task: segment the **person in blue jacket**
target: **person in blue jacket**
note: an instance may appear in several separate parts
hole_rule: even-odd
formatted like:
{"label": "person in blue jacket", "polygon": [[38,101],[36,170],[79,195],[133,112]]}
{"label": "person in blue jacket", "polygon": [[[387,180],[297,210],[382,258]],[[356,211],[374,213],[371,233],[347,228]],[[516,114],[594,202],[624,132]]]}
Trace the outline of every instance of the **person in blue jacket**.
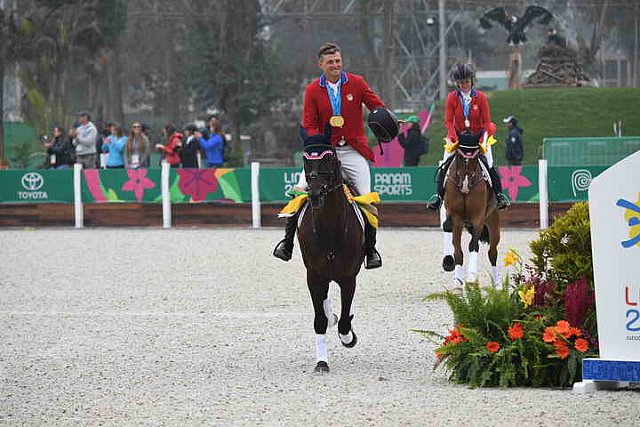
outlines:
{"label": "person in blue jacket", "polygon": [[102,151],[109,154],[107,159],[106,166],[108,169],[123,168],[125,167],[125,155],[124,155],[127,143],[127,138],[123,133],[123,127],[116,123],[113,123],[110,128],[111,134],[103,143],[102,147]]}
{"label": "person in blue jacket", "polygon": [[209,134],[206,129],[199,129],[196,135],[200,135],[201,137],[200,143],[204,150],[206,155],[206,164],[207,168],[218,168],[223,167],[224,163],[223,151],[224,149],[224,135],[221,130],[214,128],[215,132]]}

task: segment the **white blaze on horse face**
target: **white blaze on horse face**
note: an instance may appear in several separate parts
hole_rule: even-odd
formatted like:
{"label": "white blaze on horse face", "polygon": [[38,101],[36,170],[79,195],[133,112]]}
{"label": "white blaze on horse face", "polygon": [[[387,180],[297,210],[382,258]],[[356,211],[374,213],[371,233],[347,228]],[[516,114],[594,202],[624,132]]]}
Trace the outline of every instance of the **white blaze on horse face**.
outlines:
{"label": "white blaze on horse face", "polygon": [[465,175],[465,176],[461,189],[460,188],[461,193],[466,194],[470,193],[469,192],[469,180],[468,175]]}

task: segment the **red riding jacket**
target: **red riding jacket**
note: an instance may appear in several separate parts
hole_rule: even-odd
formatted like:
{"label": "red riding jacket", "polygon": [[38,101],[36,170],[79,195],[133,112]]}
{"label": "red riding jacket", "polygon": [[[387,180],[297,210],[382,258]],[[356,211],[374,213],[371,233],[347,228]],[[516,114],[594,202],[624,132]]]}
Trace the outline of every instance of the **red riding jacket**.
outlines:
{"label": "red riding jacket", "polygon": [[[475,89],[471,89],[471,102],[468,119],[470,123],[469,130],[473,133],[477,133],[481,131],[486,131],[493,134],[490,129],[491,123],[491,116],[488,101],[484,93]],[[459,89],[449,93],[446,101],[445,110],[445,126],[447,129],[447,137],[453,141],[457,141],[456,129],[462,133],[465,129],[465,118],[463,110],[463,106]]]}
{"label": "red riding jacket", "polygon": [[[362,103],[370,110],[384,106],[383,102],[370,88],[363,77],[349,73],[342,72],[341,89],[341,114],[344,119],[344,127],[332,127],[331,145],[336,146],[342,138],[364,157],[370,161],[374,161],[374,154],[367,144],[367,139],[364,129]],[[326,79],[324,75],[309,84],[305,90],[303,109],[303,125],[309,136],[323,134],[325,126],[333,114],[332,108],[327,91]]]}

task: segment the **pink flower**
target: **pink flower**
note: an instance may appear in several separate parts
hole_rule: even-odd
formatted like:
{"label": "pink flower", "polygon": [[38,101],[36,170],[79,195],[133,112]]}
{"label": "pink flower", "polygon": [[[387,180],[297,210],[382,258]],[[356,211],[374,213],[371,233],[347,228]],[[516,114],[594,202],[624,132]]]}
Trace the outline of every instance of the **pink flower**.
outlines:
{"label": "pink flower", "polygon": [[522,170],[522,166],[514,166],[510,167],[498,167],[501,177],[501,181],[503,188],[507,189],[509,193],[509,196],[512,201],[516,201],[520,187],[528,187],[532,185],[532,184],[525,176],[521,175]]}
{"label": "pink flower", "polygon": [[153,181],[146,177],[147,169],[127,169],[129,180],[123,184],[122,189],[124,191],[133,191],[137,201],[141,202],[144,193],[146,189],[151,189],[155,187],[155,185]]}
{"label": "pink flower", "polygon": [[183,194],[191,196],[192,201],[196,202],[204,200],[209,193],[215,193],[218,187],[218,181],[214,174],[213,170],[209,169],[181,169],[177,171],[180,178],[178,186],[180,190]]}

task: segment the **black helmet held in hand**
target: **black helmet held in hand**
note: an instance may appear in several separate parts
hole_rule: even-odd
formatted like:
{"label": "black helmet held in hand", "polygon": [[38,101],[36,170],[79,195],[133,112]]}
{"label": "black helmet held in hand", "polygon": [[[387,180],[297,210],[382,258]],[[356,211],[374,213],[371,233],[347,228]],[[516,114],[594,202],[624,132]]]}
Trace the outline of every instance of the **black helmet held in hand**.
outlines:
{"label": "black helmet held in hand", "polygon": [[451,73],[452,79],[456,82],[460,82],[466,80],[471,80],[472,84],[475,77],[475,72],[473,67],[469,64],[457,64],[452,68]]}
{"label": "black helmet held in hand", "polygon": [[372,110],[368,117],[368,125],[378,140],[382,142],[389,142],[397,136],[399,132],[399,123],[393,112],[385,107],[380,107]]}

